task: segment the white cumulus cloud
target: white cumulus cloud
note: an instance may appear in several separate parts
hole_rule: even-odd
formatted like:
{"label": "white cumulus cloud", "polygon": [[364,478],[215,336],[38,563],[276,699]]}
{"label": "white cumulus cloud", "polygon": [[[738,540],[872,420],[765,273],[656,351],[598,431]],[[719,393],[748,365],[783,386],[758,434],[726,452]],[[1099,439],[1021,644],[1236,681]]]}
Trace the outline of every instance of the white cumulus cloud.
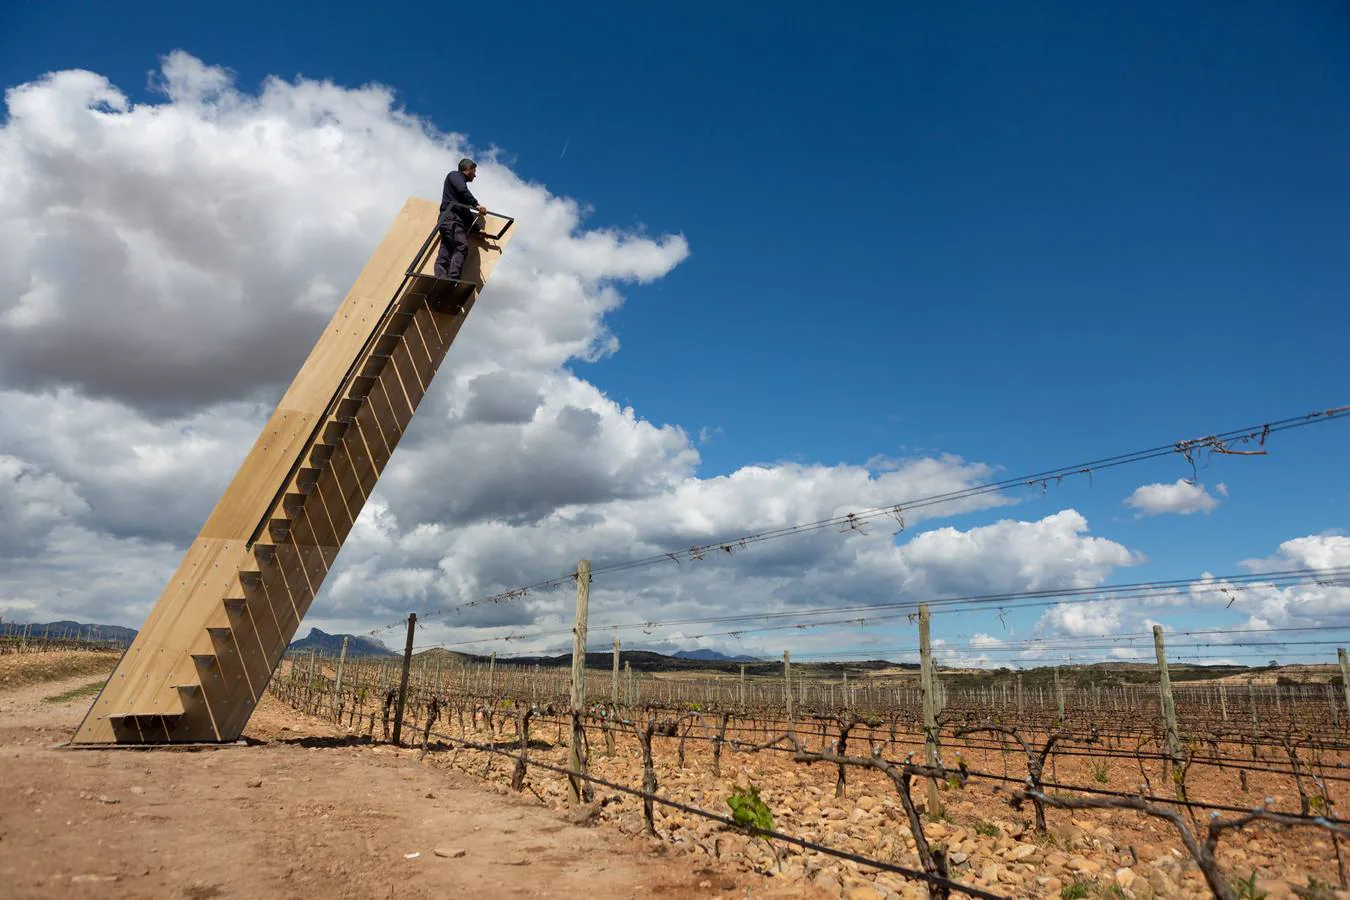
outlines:
{"label": "white cumulus cloud", "polygon": [[1123,604],[1111,601],[1057,603],[1048,609],[1042,616],[1039,624],[1048,630],[1061,635],[1080,637],[1114,633],[1122,625]]}
{"label": "white cumulus cloud", "polygon": [[1022,585],[1021,590],[1093,587],[1116,568],[1142,563],[1142,556],[1111,540],[1086,534],[1088,527],[1087,519],[1076,510],[1066,509],[1035,522],[1004,520],[991,525],[963,531],[950,527],[935,529],[919,536],[902,550],[903,558],[914,573],[910,585],[917,591],[934,591],[940,584],[947,589],[965,593],[983,593],[1008,584]]}
{"label": "white cumulus cloud", "polygon": [[1335,625],[1350,625],[1350,580],[1344,572],[1350,571],[1350,536],[1334,533],[1303,536],[1282,542],[1270,557],[1244,560],[1241,564],[1254,574],[1290,571],[1314,570],[1326,574],[1295,585],[1279,585],[1261,581],[1236,584],[1211,578],[1196,591],[1208,589],[1202,596],[1206,602],[1244,613],[1249,617],[1245,627],[1254,629]]}
{"label": "white cumulus cloud", "polygon": [[[1218,506],[1218,501],[1200,484],[1182,478],[1171,484],[1156,483],[1139,486],[1123,503],[1137,510],[1136,515],[1141,517],[1163,514],[1189,515],[1198,512],[1208,513]],[[1227,496],[1226,486],[1218,485],[1221,495]]]}

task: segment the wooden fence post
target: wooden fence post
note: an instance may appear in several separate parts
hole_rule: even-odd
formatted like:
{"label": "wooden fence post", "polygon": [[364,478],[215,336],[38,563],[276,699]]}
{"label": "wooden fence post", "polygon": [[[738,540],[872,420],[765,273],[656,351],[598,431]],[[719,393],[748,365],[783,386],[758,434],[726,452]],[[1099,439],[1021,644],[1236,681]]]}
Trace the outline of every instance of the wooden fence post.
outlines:
{"label": "wooden fence post", "polygon": [[1338,648],[1338,659],[1343,682],[1343,689],[1347,710],[1347,722],[1350,723],[1350,661],[1347,660],[1347,652],[1345,648]]}
{"label": "wooden fence post", "polygon": [[314,691],[314,686],[317,663],[317,648],[311,648],[309,655],[309,664],[306,676],[305,691],[303,704],[306,712],[313,713],[317,701],[311,703]]}
{"label": "wooden fence post", "polygon": [[392,739],[395,745],[400,745],[401,729],[405,705],[416,623],[416,613],[410,613],[408,619],[408,628],[400,681],[400,685],[397,697]]}
{"label": "wooden fence post", "polygon": [[793,699],[791,687],[790,666],[790,656],[789,651],[785,650],[783,656],[784,691],[784,695],[788,721],[788,728],[790,734],[793,730]]}
{"label": "wooden fence post", "polygon": [[585,702],[585,660],[590,574],[589,560],[580,560],[577,569],[576,618],[573,631],[574,637],[572,659],[571,706],[572,714],[572,733],[569,751],[569,799],[574,804],[581,802],[583,795],[590,795],[589,787],[583,788],[581,776],[584,770],[585,760],[582,745],[584,738],[581,717]]}
{"label": "wooden fence post", "polygon": [[615,636],[613,643],[612,682],[611,699],[611,703],[616,709],[619,705],[619,682],[620,660],[620,640]]}
{"label": "wooden fence post", "polygon": [[1180,744],[1174,703],[1167,664],[1162,627],[1156,624],[1152,628],[1157,662],[1159,669],[1161,699],[1167,734],[1168,751],[1174,763],[1180,762]]}
{"label": "wooden fence post", "polygon": [[349,636],[344,636],[337,668],[333,702],[333,706],[334,714],[340,718],[342,707],[341,697],[346,655],[348,650]]}
{"label": "wooden fence post", "polygon": [[[930,611],[927,604],[919,604],[919,617],[921,677],[920,682],[925,738],[925,757],[927,766],[937,766],[936,734],[936,700],[934,688],[930,638]],[[942,809],[936,779],[930,778],[928,782],[928,812],[930,816],[940,816]]]}

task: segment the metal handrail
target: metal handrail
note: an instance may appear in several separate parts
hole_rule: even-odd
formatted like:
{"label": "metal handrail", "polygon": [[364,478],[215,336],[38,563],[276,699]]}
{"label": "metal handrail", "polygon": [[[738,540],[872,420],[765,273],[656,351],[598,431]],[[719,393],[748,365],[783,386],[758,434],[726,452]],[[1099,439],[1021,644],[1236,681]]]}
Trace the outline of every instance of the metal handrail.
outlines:
{"label": "metal handrail", "polygon": [[500,231],[495,234],[480,232],[482,236],[490,240],[500,240],[515,222],[514,218],[489,210],[486,214],[477,212],[479,208],[455,201],[450,201],[446,204],[450,207],[474,210],[474,223],[471,223],[468,230],[473,234],[473,229],[480,218],[485,226],[488,215],[506,220]]}
{"label": "metal handrail", "polygon": [[[490,210],[485,214],[478,213],[477,208],[456,201],[452,201],[448,204],[452,207],[470,209],[474,211],[474,222],[470,224],[469,229],[470,234],[476,234],[473,230],[480,220],[485,226],[488,215],[503,219],[505,223],[497,233],[493,234],[482,231],[476,233],[487,240],[500,240],[514,224],[514,218]],[[408,276],[425,275],[421,270],[424,265],[433,244],[439,234],[440,227],[438,222],[430,231],[417,254],[405,273]]]}

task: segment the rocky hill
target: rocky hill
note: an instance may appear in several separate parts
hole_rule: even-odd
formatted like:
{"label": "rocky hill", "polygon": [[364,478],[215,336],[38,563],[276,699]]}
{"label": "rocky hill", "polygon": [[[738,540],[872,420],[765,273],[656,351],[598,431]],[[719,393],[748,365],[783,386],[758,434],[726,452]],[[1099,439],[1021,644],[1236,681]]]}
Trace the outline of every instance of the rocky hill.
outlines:
{"label": "rocky hill", "polygon": [[389,656],[398,654],[374,638],[353,635],[329,634],[317,628],[312,628],[306,637],[293,641],[288,647],[289,651],[313,649],[325,654],[337,654],[341,652],[344,637],[349,640],[348,656]]}

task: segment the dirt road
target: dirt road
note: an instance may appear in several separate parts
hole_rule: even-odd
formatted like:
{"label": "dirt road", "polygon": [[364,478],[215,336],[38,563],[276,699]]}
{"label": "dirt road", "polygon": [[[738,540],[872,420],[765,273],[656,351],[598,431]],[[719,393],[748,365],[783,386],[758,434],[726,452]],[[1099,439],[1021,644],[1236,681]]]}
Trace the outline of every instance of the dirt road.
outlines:
{"label": "dirt road", "polygon": [[0,895],[16,898],[210,898],[214,897],[437,898],[682,898],[803,896],[729,868],[707,868],[650,840],[578,825],[524,797],[494,793],[468,776],[417,762],[417,752],[349,742],[325,725],[268,699],[260,706],[245,737],[256,743],[204,750],[60,750],[93,698],[90,694],[55,703],[44,700],[92,684],[89,674],[0,692]]}

